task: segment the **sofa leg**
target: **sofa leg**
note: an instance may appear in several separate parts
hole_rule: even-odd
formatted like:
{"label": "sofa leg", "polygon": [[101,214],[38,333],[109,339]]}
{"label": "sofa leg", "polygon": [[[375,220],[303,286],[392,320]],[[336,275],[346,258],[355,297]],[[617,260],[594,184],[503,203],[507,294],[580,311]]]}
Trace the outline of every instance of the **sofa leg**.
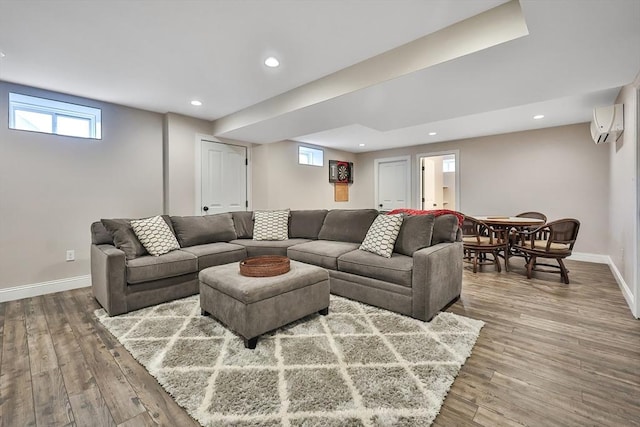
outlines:
{"label": "sofa leg", "polygon": [[327,307],[323,309],[318,311],[319,314],[324,316],[328,315],[329,309],[328,307]]}
{"label": "sofa leg", "polygon": [[258,337],[254,337],[250,339],[244,339],[244,344],[245,348],[250,349],[252,350],[256,348]]}
{"label": "sofa leg", "polygon": [[207,316],[210,314],[207,311],[201,308],[201,312],[200,310],[201,316]]}

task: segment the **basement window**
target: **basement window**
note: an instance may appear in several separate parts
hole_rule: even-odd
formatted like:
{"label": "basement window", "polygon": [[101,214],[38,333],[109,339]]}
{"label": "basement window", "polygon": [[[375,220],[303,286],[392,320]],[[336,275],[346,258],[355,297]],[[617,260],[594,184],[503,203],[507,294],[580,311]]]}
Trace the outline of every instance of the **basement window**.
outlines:
{"label": "basement window", "polygon": [[96,108],[15,93],[9,93],[9,128],[13,129],[92,139],[101,139],[101,110]]}
{"label": "basement window", "polygon": [[443,172],[455,172],[455,158],[447,158],[443,160]]}
{"label": "basement window", "polygon": [[303,146],[299,146],[298,153],[298,163],[304,165],[319,166],[323,167],[323,150]]}

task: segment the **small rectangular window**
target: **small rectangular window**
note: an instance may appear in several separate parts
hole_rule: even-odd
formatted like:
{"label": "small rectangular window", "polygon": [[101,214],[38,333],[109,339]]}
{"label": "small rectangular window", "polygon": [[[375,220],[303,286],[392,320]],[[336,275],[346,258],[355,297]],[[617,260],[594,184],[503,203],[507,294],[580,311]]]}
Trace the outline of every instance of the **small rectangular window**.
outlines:
{"label": "small rectangular window", "polygon": [[303,146],[299,146],[298,155],[298,164],[317,166],[323,166],[323,150]]}
{"label": "small rectangular window", "polygon": [[9,127],[13,129],[95,139],[101,139],[101,110],[96,108],[14,93],[9,93]]}
{"label": "small rectangular window", "polygon": [[443,172],[455,172],[455,158],[451,158],[453,159],[444,159],[443,162]]}

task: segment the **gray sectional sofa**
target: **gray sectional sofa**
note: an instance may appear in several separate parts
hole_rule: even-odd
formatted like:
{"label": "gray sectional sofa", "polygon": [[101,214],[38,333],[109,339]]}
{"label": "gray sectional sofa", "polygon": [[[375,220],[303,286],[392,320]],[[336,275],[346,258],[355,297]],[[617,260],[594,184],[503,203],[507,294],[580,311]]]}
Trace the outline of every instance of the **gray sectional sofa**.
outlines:
{"label": "gray sectional sofa", "polygon": [[338,210],[292,210],[289,219],[289,239],[276,241],[253,240],[253,212],[236,212],[206,216],[176,217],[162,216],[176,236],[181,248],[160,256],[149,256],[135,237],[128,219],[104,220],[92,224],[91,269],[93,295],[111,316],[198,293],[198,273],[207,267],[241,261],[247,257],[272,254],[287,255],[290,259],[326,268],[329,274],[331,293],[387,309],[423,320],[430,320],[434,315],[460,296],[462,281],[462,250],[457,217],[449,214],[435,217],[431,215],[405,216],[392,256],[387,258],[358,249],[371,224],[379,213],[375,209]]}

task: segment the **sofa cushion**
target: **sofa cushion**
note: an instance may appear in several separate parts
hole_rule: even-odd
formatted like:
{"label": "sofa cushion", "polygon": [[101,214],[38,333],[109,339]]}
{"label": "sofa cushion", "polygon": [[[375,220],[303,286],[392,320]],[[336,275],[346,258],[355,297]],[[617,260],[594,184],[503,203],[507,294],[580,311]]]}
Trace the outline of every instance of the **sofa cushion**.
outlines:
{"label": "sofa cushion", "polygon": [[379,214],[370,227],[360,247],[361,250],[367,251],[386,258],[390,258],[394,248],[395,242],[403,221],[403,214],[393,215],[389,215]]}
{"label": "sofa cushion", "polygon": [[405,215],[402,225],[394,246],[394,252],[409,256],[412,256],[415,251],[431,245],[435,216],[433,215]]}
{"label": "sofa cushion", "polygon": [[434,219],[434,224],[432,238],[432,245],[445,242],[455,242],[457,238],[458,224],[458,219],[455,215],[449,214],[438,216]]}
{"label": "sofa cushion", "polygon": [[180,248],[180,246],[175,236],[163,218],[159,216],[131,221],[131,225],[134,232],[139,241],[152,256],[158,256]]}
{"label": "sofa cushion", "polygon": [[336,209],[328,212],[318,235],[318,239],[336,241],[356,243],[362,243],[369,228],[379,213],[374,209],[367,209],[345,210]]}
{"label": "sofa cushion", "polygon": [[238,239],[253,239],[253,231],[254,225],[253,216],[253,212],[249,211],[235,211],[237,212],[232,212],[232,216],[236,233]]}
{"label": "sofa cushion", "polygon": [[396,284],[408,287],[412,287],[413,258],[405,255],[395,253],[389,258],[384,258],[372,253],[361,250],[354,250],[343,255],[338,258],[338,270],[344,272],[355,274]]}
{"label": "sofa cushion", "polygon": [[[130,219],[102,219],[101,222],[112,237],[114,246],[123,251],[127,260],[135,259],[140,256],[148,254],[147,251],[137,238],[132,228]],[[172,229],[171,222],[168,216],[162,214],[162,217]]]}
{"label": "sofa cushion", "polygon": [[292,246],[287,249],[287,256],[291,259],[333,270],[337,270],[337,260],[341,255],[359,248],[359,243],[342,242],[323,240],[317,240]]}
{"label": "sofa cushion", "polygon": [[96,245],[107,244],[113,245],[113,239],[111,235],[102,223],[101,221],[97,221],[92,223],[90,228],[91,232],[91,240],[92,244]]}
{"label": "sofa cushion", "polygon": [[303,238],[316,240],[318,238],[318,234],[323,225],[326,216],[328,212],[327,210],[292,210],[289,225],[289,238]]}
{"label": "sofa cushion", "polygon": [[127,282],[133,284],[177,276],[198,271],[197,261],[197,257],[193,254],[180,250],[176,250],[160,256],[143,256],[127,261],[126,272],[127,270]]}
{"label": "sofa cushion", "polygon": [[230,243],[243,246],[246,250],[247,256],[251,257],[265,255],[279,255],[286,256],[288,247],[299,244],[309,242],[309,239],[292,239],[273,241],[262,241],[250,239],[236,239],[228,243]]}
{"label": "sofa cushion", "polygon": [[290,214],[290,210],[279,210],[277,211],[254,211],[254,219],[253,240],[288,240],[288,223]]}
{"label": "sofa cushion", "polygon": [[223,213],[219,214],[200,216],[172,216],[171,220],[175,229],[175,233],[181,247],[188,247],[203,244],[219,242],[227,242],[237,238],[232,217],[230,213]]}
{"label": "sofa cushion", "polygon": [[244,246],[223,242],[222,242],[199,245],[180,249],[183,251],[195,255],[198,259],[198,269],[201,270],[212,266],[224,264],[241,261],[247,257],[247,252]]}

